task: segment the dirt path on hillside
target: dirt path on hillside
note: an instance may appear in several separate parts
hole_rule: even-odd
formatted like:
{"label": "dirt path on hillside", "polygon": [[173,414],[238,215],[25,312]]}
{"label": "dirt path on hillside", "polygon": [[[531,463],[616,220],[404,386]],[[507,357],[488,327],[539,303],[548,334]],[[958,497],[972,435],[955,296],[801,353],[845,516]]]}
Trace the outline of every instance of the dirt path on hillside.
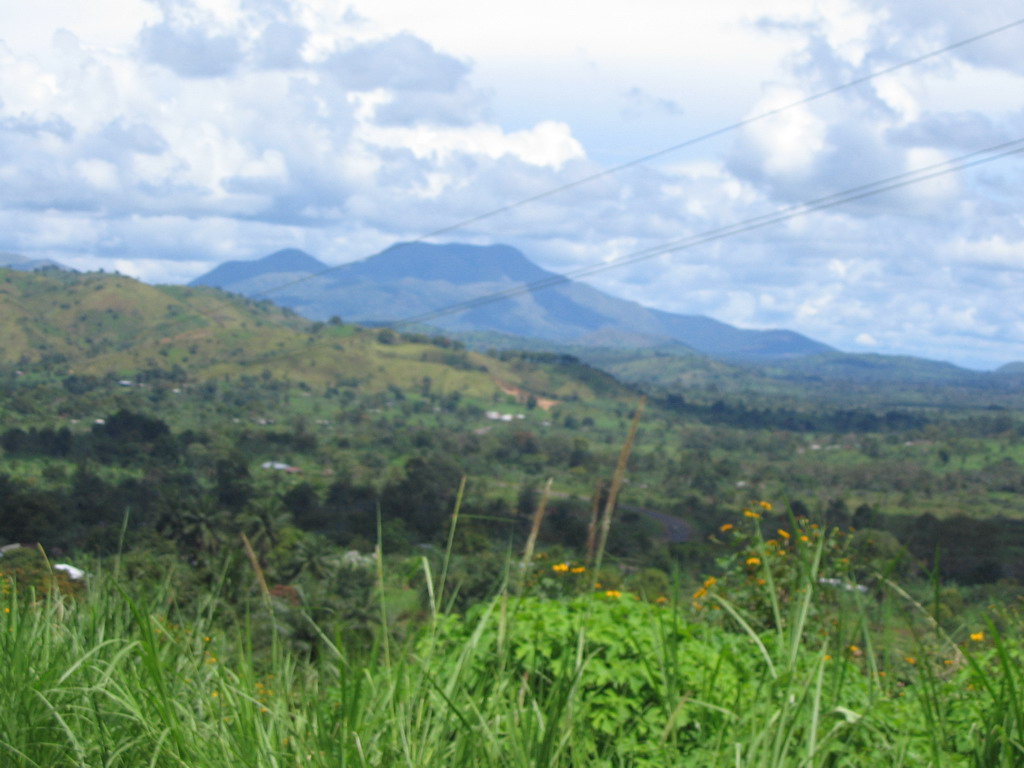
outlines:
{"label": "dirt path on hillside", "polygon": [[[495,378],[495,382],[501,391],[516,398],[517,402],[525,404],[532,394],[519,388],[508,385],[503,382],[499,379]],[[550,409],[560,403],[558,400],[534,395],[538,407],[545,411],[550,411]]]}

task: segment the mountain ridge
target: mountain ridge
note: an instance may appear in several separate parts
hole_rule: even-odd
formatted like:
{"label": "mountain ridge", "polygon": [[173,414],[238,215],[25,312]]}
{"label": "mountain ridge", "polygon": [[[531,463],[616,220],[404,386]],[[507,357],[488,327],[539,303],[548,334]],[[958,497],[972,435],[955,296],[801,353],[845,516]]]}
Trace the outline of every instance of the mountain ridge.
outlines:
{"label": "mountain ridge", "polygon": [[[646,344],[680,343],[711,356],[750,361],[779,360],[835,351],[830,347],[791,330],[744,330],[705,316],[676,314],[652,309],[540,268],[517,249],[506,245],[433,244],[400,242],[369,258],[331,268],[299,250],[286,260],[280,252],[249,262],[228,262],[195,279],[190,285],[209,285],[250,296],[273,289],[274,301],[316,321],[338,316],[359,323],[396,323],[423,315],[438,314],[427,322],[447,332],[491,331],[560,343],[586,343],[588,338],[608,338],[618,334]],[[516,295],[497,301],[489,301],[488,296],[510,290]],[[470,301],[470,308],[448,314],[442,310]],[[529,291],[529,285],[544,282],[544,290]]]}
{"label": "mountain ridge", "polygon": [[4,267],[20,271],[34,271],[52,269],[71,272],[76,271],[65,265],[51,259],[34,259],[18,254],[6,252],[0,252],[0,267]]}
{"label": "mountain ridge", "polygon": [[328,266],[307,253],[297,249],[282,249],[254,262],[238,260],[225,262],[219,265],[212,270],[188,283],[193,287],[218,287],[267,274],[295,273],[312,274],[328,270]]}

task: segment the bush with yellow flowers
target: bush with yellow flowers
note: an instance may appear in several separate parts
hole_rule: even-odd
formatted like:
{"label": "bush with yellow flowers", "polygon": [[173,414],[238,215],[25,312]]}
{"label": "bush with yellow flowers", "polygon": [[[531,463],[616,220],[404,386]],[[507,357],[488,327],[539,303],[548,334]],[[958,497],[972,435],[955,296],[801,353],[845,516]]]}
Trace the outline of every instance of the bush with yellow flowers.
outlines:
{"label": "bush with yellow flowers", "polygon": [[553,598],[580,594],[589,590],[594,579],[593,573],[582,563],[574,560],[543,557],[538,557],[523,580],[523,590],[529,593]]}
{"label": "bush with yellow flowers", "polygon": [[836,608],[844,598],[868,593],[868,585],[857,582],[852,564],[849,534],[837,528],[824,526],[805,517],[769,517],[774,507],[769,501],[760,501],[745,507],[734,522],[723,523],[712,539],[724,550],[716,562],[719,571],[693,593],[691,603],[692,610],[712,612],[728,623],[734,621],[723,607],[726,603],[740,613],[754,631],[784,628],[789,621],[789,607],[809,589],[815,592],[814,600],[810,602],[810,615],[802,617],[811,631],[833,616]]}

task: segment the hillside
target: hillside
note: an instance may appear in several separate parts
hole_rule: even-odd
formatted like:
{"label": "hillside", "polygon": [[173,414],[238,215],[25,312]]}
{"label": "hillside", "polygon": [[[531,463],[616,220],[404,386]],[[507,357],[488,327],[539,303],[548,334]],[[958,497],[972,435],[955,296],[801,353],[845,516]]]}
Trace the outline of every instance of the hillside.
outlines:
{"label": "hillside", "polygon": [[150,286],[120,275],[52,272],[42,273],[0,271],[0,323],[6,342],[0,349],[0,362],[8,364],[43,364],[58,373],[97,376],[114,375],[130,378],[146,371],[178,371],[192,379],[264,375],[318,386],[357,385],[369,391],[417,387],[426,379],[441,382],[450,390],[485,398],[511,388],[542,397],[593,397],[597,391],[620,394],[627,391],[607,375],[588,369],[571,376],[565,367],[515,364],[463,349],[441,338],[376,331],[339,323],[313,323],[267,301],[255,302],[208,287]]}
{"label": "hillside", "polygon": [[[452,244],[402,243],[367,259],[330,268],[300,251],[282,251],[252,262],[229,262],[194,280],[192,285],[213,285],[248,296],[266,296],[306,317],[323,321],[335,315],[355,322],[380,324],[416,320],[452,332],[493,332],[563,344],[603,346],[650,347],[674,341],[715,357],[748,361],[774,361],[828,352],[830,347],[786,330],[743,330],[704,316],[673,314],[652,309],[606,294],[584,283],[570,281],[537,266],[516,249],[503,245],[483,246]],[[515,294],[500,301],[476,301],[503,292]],[[468,302],[469,306],[459,312],[438,312]],[[523,286],[545,284],[543,291],[522,290]]]}
{"label": "hillside", "polygon": [[[0,497],[0,540],[45,542],[62,547],[117,546],[117,525],[127,508],[140,535],[169,525],[168,508],[200,515],[208,504],[239,511],[270,487],[301,528],[343,542],[375,542],[377,500],[381,502],[387,546],[406,548],[438,539],[462,475],[472,479],[471,503],[482,521],[473,535],[496,543],[524,521],[539,485],[554,478],[551,541],[579,547],[595,485],[615,466],[638,394],[570,354],[541,350],[476,353],[445,337],[309,321],[265,301],[259,303],[209,288],[151,287],[118,275],[11,272],[0,272],[0,324],[6,340],[0,371],[0,445],[8,486]],[[1000,519],[1024,517],[1024,452],[1019,412],[983,393],[949,389],[915,400],[897,400],[890,388],[808,384],[702,356],[653,352],[646,357],[605,358],[603,366],[635,366],[636,377],[671,373],[670,387],[650,392],[623,493],[620,532],[610,544],[618,557],[647,558],[654,541],[683,543],[664,532],[681,518],[698,543],[752,499],[788,499],[793,507],[841,525],[885,529],[927,561],[941,547],[943,574],[972,584],[1020,574],[1023,527]],[[269,473],[281,466],[297,471],[294,481]],[[433,488],[429,505],[413,491],[421,486]]]}

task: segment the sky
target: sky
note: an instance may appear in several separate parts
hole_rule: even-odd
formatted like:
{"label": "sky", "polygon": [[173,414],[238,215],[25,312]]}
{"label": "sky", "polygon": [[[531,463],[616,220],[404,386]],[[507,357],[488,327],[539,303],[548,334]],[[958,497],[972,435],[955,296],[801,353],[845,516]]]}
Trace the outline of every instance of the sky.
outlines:
{"label": "sky", "polygon": [[[513,4],[461,0],[345,2],[306,0],[0,0],[0,251],[52,259],[81,270],[114,270],[153,283],[184,283],[226,260],[259,258],[281,248],[300,247],[330,265],[346,263],[730,125],[1024,17],[1019,3],[951,0],[718,0],[713,4],[668,0],[520,0]],[[586,281],[609,293],[667,311],[708,316],[745,328],[789,328],[846,351],[915,355],[987,370],[1024,357],[1024,155],[1018,154],[891,192],[593,275]],[[513,244],[546,269],[564,273],[1024,137],[1024,24],[967,46],[590,182],[444,234],[438,241]]]}

